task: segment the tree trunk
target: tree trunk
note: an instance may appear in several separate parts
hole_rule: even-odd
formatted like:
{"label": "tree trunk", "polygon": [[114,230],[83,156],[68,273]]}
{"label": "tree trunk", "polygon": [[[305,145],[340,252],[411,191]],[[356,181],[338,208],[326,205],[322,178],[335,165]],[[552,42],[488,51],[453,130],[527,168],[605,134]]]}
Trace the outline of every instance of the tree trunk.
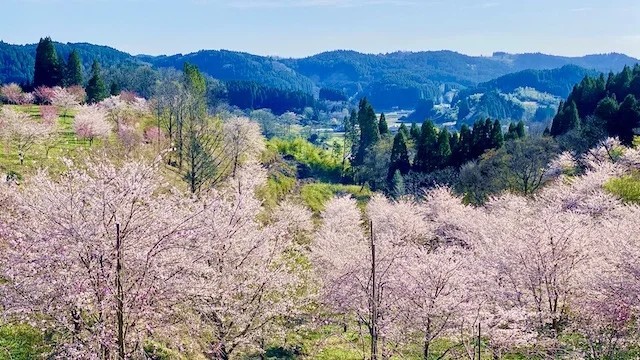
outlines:
{"label": "tree trunk", "polygon": [[118,352],[118,360],[125,360],[124,326],[124,298],[122,282],[122,250],[120,234],[120,224],[116,222],[116,280],[115,278],[117,295],[116,302],[117,332]]}
{"label": "tree trunk", "polygon": [[427,324],[425,331],[425,335],[423,348],[423,352],[424,360],[428,360],[429,356],[430,348],[430,331],[431,321],[429,320],[428,319]]}
{"label": "tree trunk", "polygon": [[377,344],[378,340],[377,325],[377,298],[376,285],[377,287],[376,279],[375,246],[374,242],[373,225],[373,221],[370,224],[370,236],[371,254],[372,256],[371,261],[372,281],[371,304],[371,319],[370,323],[371,347],[371,360],[377,360]]}

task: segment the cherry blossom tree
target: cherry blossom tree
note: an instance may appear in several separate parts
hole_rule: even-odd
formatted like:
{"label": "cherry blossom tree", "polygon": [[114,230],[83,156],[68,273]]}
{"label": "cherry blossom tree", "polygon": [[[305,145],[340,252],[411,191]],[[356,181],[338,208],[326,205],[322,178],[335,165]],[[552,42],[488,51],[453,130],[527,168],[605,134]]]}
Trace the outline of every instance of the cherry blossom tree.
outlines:
{"label": "cherry blossom tree", "polygon": [[163,131],[159,127],[155,126],[154,127],[150,127],[145,130],[143,134],[144,140],[148,143],[159,143],[165,140],[167,138],[166,137]]}
{"label": "cherry blossom tree", "polygon": [[136,129],[132,126],[124,125],[120,125],[117,132],[117,136],[120,141],[126,150],[127,152],[131,152],[134,148],[142,142],[142,137]]}
{"label": "cherry blossom tree", "polygon": [[331,200],[322,215],[323,223],[316,234],[312,255],[319,276],[323,283],[323,298],[325,303],[336,311],[355,315],[360,323],[367,327],[371,341],[371,358],[378,358],[378,341],[382,342],[383,354],[388,350],[384,345],[385,339],[399,341],[403,330],[395,326],[400,315],[398,310],[402,298],[398,295],[401,291],[398,279],[401,275],[398,271],[401,260],[407,255],[408,249],[407,244],[424,242],[427,230],[426,226],[414,204],[408,202],[392,203],[379,196],[375,196],[367,208],[367,214],[370,219],[368,234],[366,233],[361,214],[354,199],[344,197]]}
{"label": "cherry blossom tree", "polygon": [[79,106],[80,102],[75,94],[73,94],[66,89],[62,88],[54,88],[55,93],[51,101],[51,104],[62,110],[63,117],[67,117],[69,111]]}
{"label": "cherry blossom tree", "polygon": [[78,103],[83,104],[85,103],[87,96],[87,94],[85,90],[82,86],[78,85],[74,85],[66,88],[66,91],[75,97],[78,102]]}
{"label": "cherry blossom tree", "polygon": [[190,311],[186,315],[192,331],[197,334],[207,333],[211,334],[210,340],[201,346],[209,359],[226,359],[239,348],[255,348],[262,338],[277,331],[278,321],[295,315],[305,303],[299,295],[301,283],[301,270],[295,259],[295,254],[299,250],[295,240],[309,231],[311,224],[309,211],[287,203],[275,211],[269,224],[264,226],[256,220],[261,210],[261,203],[255,196],[255,188],[265,180],[265,170],[255,165],[249,165],[238,172],[238,177],[230,180],[225,189],[203,194],[204,210],[201,226],[203,232],[198,244],[199,257],[191,267],[194,279],[187,289],[190,299]]}
{"label": "cherry blossom tree", "polygon": [[460,344],[456,341],[451,341],[451,346],[444,349],[439,353],[433,354],[432,343],[436,340],[442,338],[457,338],[457,332],[468,310],[473,292],[470,288],[472,284],[469,280],[473,275],[469,264],[473,262],[471,258],[472,254],[460,248],[448,247],[432,250],[422,246],[413,245],[410,250],[408,255],[401,260],[400,266],[404,274],[398,278],[400,293],[403,300],[400,307],[401,315],[399,322],[407,335],[412,332],[420,335],[423,346],[423,356],[425,360],[431,359],[434,354],[438,359],[443,358]]}
{"label": "cherry blossom tree", "polygon": [[112,96],[100,102],[97,106],[101,108],[107,113],[108,119],[114,123],[118,127],[122,125],[132,126],[144,116],[150,114],[150,108],[146,100],[135,96],[133,93],[124,93],[124,95]]}
{"label": "cherry blossom tree", "polygon": [[191,202],[166,186],[156,166],[128,160],[118,166],[103,158],[87,164],[85,169],[73,166],[56,181],[43,172],[29,181],[16,199],[10,219],[4,223],[8,247],[1,257],[7,267],[0,270],[6,282],[0,285],[2,292],[0,304],[10,316],[56,334],[56,346],[52,355],[63,358],[132,358],[140,355],[144,339],[166,324],[167,318],[184,294],[189,247],[195,236],[194,214]]}
{"label": "cherry blossom tree", "polygon": [[2,99],[6,102],[10,104],[14,104],[19,105],[24,104],[24,95],[23,91],[20,86],[14,83],[3,85],[0,89],[0,95],[2,95]]}
{"label": "cherry blossom tree", "polygon": [[[477,271],[485,284],[487,301],[504,314],[512,314],[511,327],[501,325],[496,331],[503,332],[502,339],[512,343],[494,345],[494,350],[507,346],[516,346],[530,341],[534,334],[538,346],[553,352],[557,346],[558,336],[563,332],[575,299],[583,294],[579,279],[589,267],[598,235],[596,224],[588,215],[562,208],[561,202],[554,201],[550,202],[529,200],[511,195],[504,195],[491,201],[486,205],[487,223],[481,230],[483,235],[475,248],[481,265]],[[496,343],[500,337],[495,334]]]}
{"label": "cherry blossom tree", "polygon": [[226,151],[230,154],[228,156],[232,164],[232,176],[236,176],[238,167],[245,158],[256,160],[265,147],[264,142],[259,125],[246,118],[232,118],[224,123],[223,130],[225,134]]}
{"label": "cherry blossom tree", "polygon": [[50,150],[55,147],[60,143],[58,116],[57,110],[55,106],[41,106],[40,109],[42,121],[42,124],[48,127],[48,130],[41,140],[41,142],[45,148],[45,157],[48,158]]}
{"label": "cherry blossom tree", "polygon": [[39,104],[46,105],[51,105],[56,94],[57,89],[45,86],[41,86],[37,88],[36,88],[33,93],[35,97]]}
{"label": "cherry blossom tree", "polygon": [[1,114],[5,128],[6,133],[17,150],[20,164],[23,165],[26,154],[34,145],[46,137],[50,135],[53,130],[49,124],[36,122],[31,118],[29,114],[12,110],[4,107]]}
{"label": "cherry blossom tree", "polygon": [[91,146],[95,138],[106,138],[111,134],[112,128],[111,124],[107,121],[105,112],[97,106],[83,106],[78,111],[74,118],[73,127],[75,132],[78,137],[89,140],[89,145]]}

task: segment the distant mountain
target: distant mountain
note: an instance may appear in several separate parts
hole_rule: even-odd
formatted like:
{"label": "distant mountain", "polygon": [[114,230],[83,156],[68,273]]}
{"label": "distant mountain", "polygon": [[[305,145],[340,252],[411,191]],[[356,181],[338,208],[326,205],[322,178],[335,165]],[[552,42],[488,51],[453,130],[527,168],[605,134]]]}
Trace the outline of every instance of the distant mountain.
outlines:
{"label": "distant mountain", "polygon": [[156,67],[172,67],[178,69],[182,69],[184,63],[188,62],[197,66],[203,72],[217,79],[225,81],[240,80],[254,82],[274,88],[299,91],[313,92],[314,84],[311,80],[295,71],[282,62],[274,58],[259,56],[246,53],[222,50],[218,51],[207,50],[185,55],[180,54],[171,56],[138,56],[139,59],[149,63]]}
{"label": "distant mountain", "polygon": [[416,109],[405,121],[416,122],[421,122],[428,118],[440,123],[451,122],[466,123],[471,124],[479,118],[491,118],[515,121],[524,120],[528,122],[549,122],[554,116],[561,99],[566,97],[577,84],[586,76],[595,76],[599,72],[595,70],[590,70],[574,65],[566,65],[560,68],[548,70],[524,70],[516,73],[508,74],[490,81],[479,84],[475,87],[465,89],[456,93],[450,102],[437,104],[432,101],[422,101]]}
{"label": "distant mountain", "polygon": [[[526,70],[547,70],[572,65],[601,72],[620,71],[624,65],[633,65],[639,60],[620,54],[589,55],[582,57],[565,57],[541,54],[510,54],[499,52],[489,57],[470,56],[450,51],[402,52],[375,55],[343,50],[327,52],[300,59],[285,59],[224,50],[205,50],[185,55],[181,54],[166,56],[131,55],[108,47],[83,43],[73,44],[55,44],[63,59],[75,47],[79,52],[87,71],[92,60],[97,58],[106,68],[126,64],[148,64],[156,68],[181,68],[186,61],[196,65],[206,74],[224,81],[245,81],[255,83],[261,87],[305,92],[317,96],[321,88],[342,92],[353,100],[366,96],[378,110],[389,110],[394,108],[413,109],[420,103],[431,101],[437,104],[448,103],[456,93],[463,93],[464,89],[493,88],[502,93],[510,93],[519,87],[513,84],[524,83],[540,92],[558,96],[565,96],[580,73],[576,68],[563,68],[557,76],[553,74],[530,72],[514,75],[523,79],[510,77],[497,80],[502,76]],[[12,45],[0,42],[0,83],[13,82],[25,83],[32,79],[36,45]]]}

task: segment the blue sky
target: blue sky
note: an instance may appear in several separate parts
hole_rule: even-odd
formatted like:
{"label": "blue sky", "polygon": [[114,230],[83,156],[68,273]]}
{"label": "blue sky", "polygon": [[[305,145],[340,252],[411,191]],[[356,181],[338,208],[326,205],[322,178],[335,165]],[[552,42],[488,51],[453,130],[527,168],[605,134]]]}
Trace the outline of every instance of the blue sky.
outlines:
{"label": "blue sky", "polygon": [[640,0],[336,0],[0,0],[0,40],[11,43],[34,43],[42,36],[48,35],[60,42],[88,42],[110,46],[135,54],[163,54],[186,53],[203,49],[225,49],[245,51],[257,54],[300,57],[335,49],[350,49],[371,53],[381,53],[399,50],[453,50],[472,55],[488,55],[495,51],[520,52],[542,52],[563,55],[582,55],[592,53],[621,52],[640,58]]}

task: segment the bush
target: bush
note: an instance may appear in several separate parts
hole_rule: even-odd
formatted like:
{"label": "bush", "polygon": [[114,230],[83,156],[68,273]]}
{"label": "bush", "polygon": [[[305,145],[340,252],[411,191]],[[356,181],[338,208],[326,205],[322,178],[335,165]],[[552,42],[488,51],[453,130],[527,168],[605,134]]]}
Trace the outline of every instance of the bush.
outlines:
{"label": "bush", "polygon": [[373,194],[369,188],[363,188],[358,185],[347,185],[318,183],[314,183],[312,184],[308,184],[302,187],[300,193],[302,199],[305,205],[315,213],[319,213],[323,211],[326,202],[335,196],[347,195],[351,195],[357,200],[359,204],[363,204],[367,202]]}
{"label": "bush", "polygon": [[267,144],[267,148],[275,151],[285,158],[285,160],[292,160],[298,163],[298,178],[313,178],[328,182],[340,182],[342,175],[342,163],[341,159],[334,156],[328,151],[318,147],[306,140],[301,138],[297,138],[290,140],[285,140],[276,138],[271,140]]}
{"label": "bush", "polygon": [[626,202],[640,204],[640,172],[633,173],[635,174],[609,180],[604,186],[605,189],[614,195],[620,198]]}

